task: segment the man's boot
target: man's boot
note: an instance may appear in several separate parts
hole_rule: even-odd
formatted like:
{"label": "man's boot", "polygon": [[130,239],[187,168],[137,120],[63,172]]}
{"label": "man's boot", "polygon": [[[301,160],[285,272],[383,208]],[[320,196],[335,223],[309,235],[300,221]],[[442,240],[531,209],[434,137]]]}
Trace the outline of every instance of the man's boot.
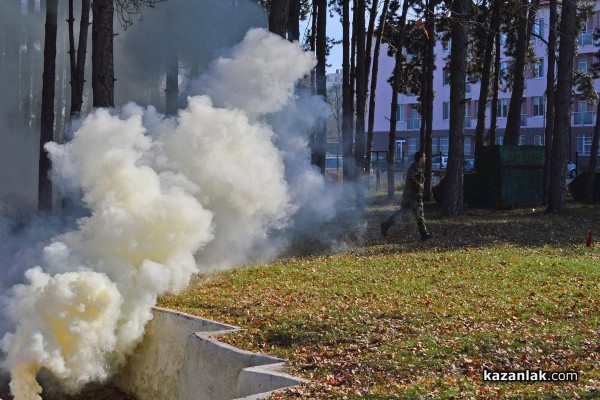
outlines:
{"label": "man's boot", "polygon": [[431,231],[426,231],[421,234],[421,241],[425,241],[429,239],[434,237],[434,233]]}
{"label": "man's boot", "polygon": [[387,221],[380,223],[381,228],[381,232],[384,237],[387,237],[389,227],[390,227],[389,223]]}

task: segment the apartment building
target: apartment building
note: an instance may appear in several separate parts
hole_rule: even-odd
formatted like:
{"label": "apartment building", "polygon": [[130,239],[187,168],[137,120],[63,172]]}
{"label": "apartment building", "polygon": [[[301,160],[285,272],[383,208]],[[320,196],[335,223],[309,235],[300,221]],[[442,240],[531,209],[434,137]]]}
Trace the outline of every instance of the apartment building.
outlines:
{"label": "apartment building", "polygon": [[[525,73],[525,86],[523,103],[521,109],[520,145],[544,145],[545,112],[546,98],[545,94],[548,64],[547,48],[544,42],[532,36],[532,43],[538,62],[528,67]],[[434,73],[434,87],[435,95],[432,128],[432,145],[433,153],[448,154],[448,136],[450,107],[449,98],[450,93],[449,80],[450,72],[446,65],[451,45],[438,42],[435,49],[436,59],[436,69]],[[596,120],[596,104],[585,101],[576,90],[571,115],[571,133],[569,141],[569,159],[581,165],[587,165],[590,153],[593,131]],[[417,108],[418,100],[417,95],[407,94],[399,94],[398,119],[396,130],[396,156],[409,161],[410,155],[419,149],[421,118]],[[379,66],[373,151],[387,151],[390,125],[389,117],[392,91],[386,81],[392,74],[395,60],[382,49]],[[578,37],[578,53],[574,60],[574,68],[586,72],[590,70],[595,58],[593,53],[598,50],[593,43],[593,31],[600,26],[600,1],[596,1],[596,13],[586,24],[585,30]],[[480,82],[469,82],[466,88],[467,94],[464,151],[466,159],[473,157],[476,121],[480,86]],[[496,137],[496,144],[502,144],[511,95],[510,91],[500,90],[499,97]],[[536,33],[547,40],[548,36],[549,8],[543,1],[533,27]],[[486,115],[486,135],[490,125],[489,100]],[[508,58],[502,53],[502,68],[507,68]],[[600,93],[600,79],[595,79],[594,84],[596,91]]]}

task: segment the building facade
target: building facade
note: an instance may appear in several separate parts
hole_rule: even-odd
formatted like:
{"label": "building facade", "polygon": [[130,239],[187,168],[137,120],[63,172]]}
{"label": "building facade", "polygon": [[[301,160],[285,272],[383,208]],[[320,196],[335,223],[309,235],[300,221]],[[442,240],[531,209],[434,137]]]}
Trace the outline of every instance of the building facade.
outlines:
{"label": "building facade", "polygon": [[[525,74],[525,87],[521,110],[520,145],[544,145],[546,93],[546,84],[548,64],[547,48],[546,43],[532,36],[531,40],[538,63],[527,67]],[[434,90],[435,94],[432,127],[432,154],[447,154],[449,141],[448,137],[450,104],[449,71],[445,63],[449,58],[451,43],[445,44],[438,41],[435,48]],[[569,142],[569,159],[581,166],[587,165],[596,117],[596,105],[583,99],[576,90],[572,103],[571,122],[571,132]],[[406,160],[419,149],[421,119],[418,110],[418,95],[399,94],[398,109],[398,120],[396,128],[396,156]],[[379,64],[373,151],[386,151],[388,147],[390,107],[393,89],[386,82],[393,72],[394,58],[387,55],[387,49],[382,49]],[[589,72],[595,60],[594,52],[598,51],[593,42],[593,31],[600,26],[600,2],[596,0],[596,12],[586,24],[585,30],[578,36],[578,53],[574,60],[574,68],[583,72]],[[466,158],[473,158],[480,82],[467,83],[464,153]],[[503,91],[501,83],[497,117],[496,144],[502,144],[511,94],[507,89]],[[535,33],[548,41],[549,7],[542,2],[534,27]],[[486,115],[485,135],[490,125],[489,100]],[[501,67],[506,70],[509,61],[503,51]],[[600,92],[600,79],[594,79],[595,92]]]}

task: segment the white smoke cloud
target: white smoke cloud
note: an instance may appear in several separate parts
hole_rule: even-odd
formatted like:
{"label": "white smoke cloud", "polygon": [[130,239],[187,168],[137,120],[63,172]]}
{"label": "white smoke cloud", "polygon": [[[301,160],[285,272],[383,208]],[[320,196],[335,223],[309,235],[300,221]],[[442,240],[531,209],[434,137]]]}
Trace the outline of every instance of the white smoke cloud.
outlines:
{"label": "white smoke cloud", "polygon": [[[197,88],[203,95],[188,98],[189,106],[167,120],[151,107],[145,109],[130,103],[118,112],[99,109],[85,119],[71,141],[65,145],[51,144],[46,147],[52,157],[54,180],[68,193],[81,193],[89,214],[77,219],[77,228],[54,237],[42,252],[38,265],[25,273],[28,282],[12,287],[7,316],[14,329],[3,337],[0,344],[6,355],[2,366],[11,372],[11,390],[16,399],[40,399],[41,389],[35,377],[40,368],[48,369],[69,390],[76,390],[87,382],[106,379],[121,365],[139,342],[158,295],[183,289],[192,275],[200,270],[242,263],[249,258],[268,257],[271,241],[289,225],[307,197],[324,189],[323,179],[306,161],[306,131],[323,112],[324,102],[290,103],[294,95],[294,82],[308,72],[314,64],[312,57],[293,44],[259,29],[250,31],[229,57],[219,59]],[[324,201],[326,207],[311,210],[321,218],[333,214],[332,202]],[[315,115],[292,116],[286,124],[283,115],[297,115],[301,109]]]}

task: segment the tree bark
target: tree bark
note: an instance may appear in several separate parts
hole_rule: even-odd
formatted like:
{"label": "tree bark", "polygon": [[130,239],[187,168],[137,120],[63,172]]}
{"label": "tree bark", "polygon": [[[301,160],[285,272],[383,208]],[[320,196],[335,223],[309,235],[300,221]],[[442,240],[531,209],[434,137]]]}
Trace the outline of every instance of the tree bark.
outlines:
{"label": "tree bark", "polygon": [[280,36],[284,38],[286,37],[286,32],[288,20],[289,8],[289,0],[272,0],[271,3],[269,17],[269,31]]}
{"label": "tree bark", "polygon": [[357,171],[356,200],[356,210],[363,212],[365,205],[364,201],[365,182],[366,178],[365,163],[365,117],[366,95],[366,60],[365,41],[366,37],[365,26],[365,0],[357,0],[357,7],[354,11],[356,15],[356,45],[357,49],[356,66],[356,118],[355,159]]}
{"label": "tree bark", "polygon": [[392,97],[390,115],[390,128],[388,140],[387,175],[387,198],[392,201],[395,196],[395,159],[396,137],[397,112],[398,106],[398,93],[400,88],[400,84],[402,61],[402,50],[404,43],[406,19],[408,10],[408,1],[404,1],[398,27],[399,31],[395,45],[396,45],[395,62],[392,80]]}
{"label": "tree bark", "polygon": [[463,174],[465,107],[467,44],[467,32],[466,23],[469,0],[454,0],[451,9],[452,20],[451,25],[451,33],[452,47],[450,57],[450,67],[453,72],[450,76],[450,110],[449,133],[449,149],[447,169],[443,187],[443,197],[441,207],[442,214],[446,216],[455,216],[463,213]]}
{"label": "tree bark", "polygon": [[75,116],[80,114],[82,108],[85,70],[89,24],[90,0],[83,0],[82,4],[78,45],[77,49],[75,49],[74,29],[73,0],[69,0],[69,44],[71,91],[71,104],[70,113],[71,117]]}
{"label": "tree bark", "polygon": [[548,65],[547,76],[546,99],[546,113],[545,118],[546,122],[545,133],[545,157],[543,186],[544,190],[543,196],[544,204],[547,204],[549,193],[551,174],[552,144],[553,138],[555,106],[555,77],[556,47],[557,37],[556,33],[557,21],[557,0],[550,0],[550,16],[549,25],[548,48]]}
{"label": "tree bark", "polygon": [[437,0],[428,0],[427,3],[425,18],[425,27],[428,34],[427,43],[427,55],[425,61],[426,67],[426,79],[425,106],[424,121],[425,126],[424,135],[424,142],[421,143],[421,146],[426,155],[427,159],[425,166],[424,200],[428,201],[432,199],[432,133],[433,111],[434,90],[433,86],[435,59],[434,51],[435,45],[435,15],[434,11],[437,4]]}
{"label": "tree bark", "polygon": [[[327,0],[317,0],[317,19],[316,42],[316,54],[317,60],[316,71],[316,94],[322,97],[325,102],[327,101],[326,84],[326,58],[327,44],[326,42]],[[327,125],[326,119],[318,123],[315,136],[315,145],[312,154],[313,163],[320,168],[323,174],[325,171],[326,149]]]}
{"label": "tree bark", "polygon": [[519,145],[521,109],[523,99],[524,83],[524,73],[526,61],[526,55],[529,44],[529,40],[531,31],[538,7],[539,0],[533,0],[530,5],[528,0],[522,0],[519,17],[518,38],[514,58],[513,84],[510,103],[507,118],[505,135],[504,136],[504,145]]}
{"label": "tree bark", "polygon": [[493,0],[491,12],[491,20],[489,26],[489,30],[487,34],[484,58],[482,69],[481,81],[479,99],[479,103],[477,113],[477,122],[475,136],[475,165],[479,162],[478,152],[484,145],[484,136],[487,105],[491,76],[494,45],[496,35],[499,30],[500,22],[500,0]]}
{"label": "tree bark", "polygon": [[47,0],[46,7],[45,42],[44,43],[44,62],[42,96],[41,127],[40,134],[39,169],[38,194],[38,211],[50,211],[52,208],[52,186],[49,174],[51,166],[49,157],[44,147],[49,142],[53,141],[54,127],[54,109],[56,65],[57,22],[58,0]]}
{"label": "tree bark", "polygon": [[371,165],[371,152],[373,144],[373,135],[376,103],[375,98],[377,88],[379,59],[381,43],[382,38],[385,28],[385,21],[389,4],[389,0],[385,0],[382,9],[380,17],[379,30],[377,33],[373,56],[372,77],[370,84],[369,99],[367,130],[367,143],[366,147],[367,157],[367,164],[365,168],[370,171]]}
{"label": "tree bark", "polygon": [[495,44],[494,74],[492,85],[492,99],[490,107],[490,126],[488,134],[488,145],[494,145],[495,143],[496,135],[497,119],[499,96],[499,92],[500,78],[502,73],[501,68],[501,36],[499,30],[496,35]]}
{"label": "tree bark", "polygon": [[552,149],[551,172],[549,194],[547,209],[548,213],[560,213],[565,210],[566,178],[566,168],[568,145],[568,136],[570,132],[570,119],[573,59],[575,52],[576,26],[576,15],[577,8],[575,0],[563,0],[560,27],[559,26],[560,39],[557,75],[556,100]]}
{"label": "tree bark", "polygon": [[342,143],[343,165],[343,183],[350,183],[353,179],[353,159],[352,155],[353,141],[352,123],[353,119],[352,112],[352,93],[350,83],[350,55],[351,51],[350,26],[350,0],[343,0],[342,7],[343,43],[343,59],[342,72],[343,76],[342,93],[342,107],[343,111],[342,126]]}
{"label": "tree bark", "polygon": [[114,75],[113,48],[113,27],[114,7],[113,0],[94,0],[92,4],[93,25],[92,26],[92,73],[93,107],[114,107],[114,84],[115,80]]}
{"label": "tree bark", "polygon": [[300,0],[289,0],[289,12],[287,24],[287,37],[290,42],[299,41],[300,35]]}

